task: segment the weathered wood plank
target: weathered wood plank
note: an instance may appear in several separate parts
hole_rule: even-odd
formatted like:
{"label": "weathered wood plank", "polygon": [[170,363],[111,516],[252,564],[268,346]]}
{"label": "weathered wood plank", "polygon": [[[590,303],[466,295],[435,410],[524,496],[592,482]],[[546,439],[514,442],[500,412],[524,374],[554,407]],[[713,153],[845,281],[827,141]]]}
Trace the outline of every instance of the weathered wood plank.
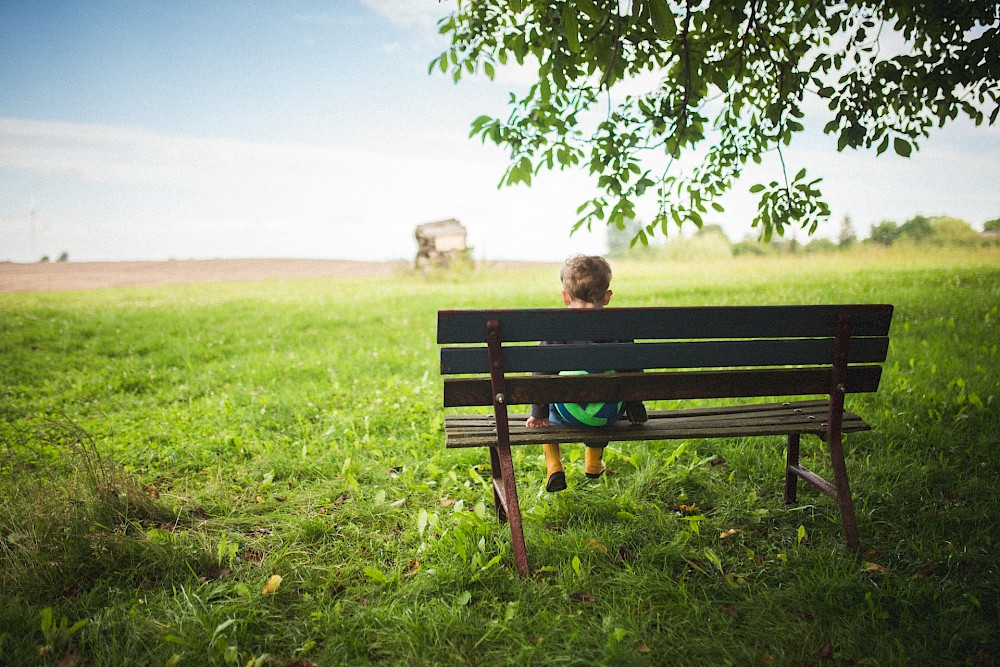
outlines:
{"label": "weathered wood plank", "polygon": [[[669,420],[672,424],[699,423],[709,420],[720,424],[750,421],[772,421],[780,419],[805,419],[812,420],[822,416],[822,423],[826,423],[827,411],[827,401],[811,401],[790,403],[738,406],[728,406],[727,410],[704,409],[700,410],[655,410],[649,412],[649,421]],[[445,421],[451,428],[460,429],[465,427],[478,428],[485,424],[496,423],[492,415],[448,415]],[[513,420],[523,420],[525,417],[510,417],[515,427],[518,422]]]}
{"label": "weathered wood plank", "polygon": [[800,477],[818,489],[826,495],[836,500],[839,498],[835,487],[826,480],[804,466],[798,464],[787,466],[787,470]]}
{"label": "weathered wood plank", "polygon": [[484,342],[486,320],[497,318],[501,321],[504,342],[554,340],[690,339],[703,339],[797,337],[822,337],[834,334],[837,314],[846,311],[851,313],[852,334],[856,336],[888,336],[893,307],[885,304],[845,304],[839,305],[673,307],[669,308],[542,309],[438,311],[438,344]]}
{"label": "weathered wood plank", "polygon": [[[592,372],[632,369],[664,369],[768,366],[830,365],[833,355],[833,338],[813,339],[783,339],[670,342],[610,343],[552,345],[504,346],[502,355],[505,373],[531,372],[547,368],[551,372],[567,369],[586,369]],[[441,349],[441,374],[447,374],[489,373],[486,347],[446,347]],[[888,348],[888,337],[851,339],[849,363],[878,363],[885,360]]]}
{"label": "weathered wood plank", "polygon": [[[809,367],[805,368],[755,369],[599,374],[572,376],[523,376],[506,378],[504,402],[508,405],[521,405],[552,402],[576,402],[670,400],[777,396],[799,396],[829,394],[832,389],[830,368]],[[444,380],[444,407],[482,406],[494,404],[489,378],[452,378]],[[854,366],[849,369],[845,385],[846,393],[872,392],[877,390],[882,370],[881,366]]]}
{"label": "weathered wood plank", "polygon": [[[781,411],[789,409],[818,410],[827,410],[829,403],[828,399],[804,400],[780,402],[724,405],[716,405],[697,407],[674,408],[667,410],[655,410],[649,411],[650,416],[678,417],[700,415],[723,415],[731,413],[742,413]],[[474,421],[484,418],[492,418],[492,414],[474,414],[467,413],[450,415],[446,417],[449,422],[453,420],[470,420]],[[524,420],[527,415],[515,416],[511,415],[510,420]]]}
{"label": "weathered wood plank", "polygon": [[[524,426],[525,415],[510,417],[510,444],[515,445],[593,441],[630,441],[725,437],[743,437],[800,433],[823,435],[826,429],[827,401],[804,401],[800,402],[742,406],[730,406],[722,413],[699,409],[650,411],[647,424],[635,425],[620,422],[612,426],[590,429],[555,426],[548,428],[528,428]],[[450,415],[445,418],[447,448],[494,446],[496,442],[495,424],[491,415]],[[843,423],[843,432],[865,431],[872,429],[860,416],[845,411]]]}

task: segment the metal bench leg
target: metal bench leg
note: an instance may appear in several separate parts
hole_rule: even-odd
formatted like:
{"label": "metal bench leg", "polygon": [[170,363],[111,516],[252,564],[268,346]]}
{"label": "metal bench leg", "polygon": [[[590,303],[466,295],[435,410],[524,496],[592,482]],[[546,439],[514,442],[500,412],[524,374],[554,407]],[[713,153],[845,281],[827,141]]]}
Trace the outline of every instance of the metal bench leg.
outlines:
{"label": "metal bench leg", "polygon": [[513,468],[510,445],[510,436],[508,419],[501,339],[501,327],[499,319],[492,318],[486,322],[486,337],[493,395],[493,405],[496,424],[497,444],[491,451],[492,482],[498,509],[498,517],[502,522],[505,518],[510,526],[516,568],[521,576],[527,576],[529,571]]}
{"label": "metal bench leg", "polygon": [[836,491],[836,498],[839,506],[846,545],[851,549],[858,550],[860,545],[855,514],[848,479],[843,449],[842,440],[838,432],[835,437],[831,438],[828,444],[830,453]]}
{"label": "metal bench leg", "polygon": [[842,442],[842,421],[846,389],[848,357],[851,329],[851,315],[847,312],[842,312],[837,316],[832,375],[827,433],[827,439],[834,476],[834,483],[846,544],[851,549],[858,550],[860,545],[851,495],[847,475]]}
{"label": "metal bench leg", "polygon": [[793,467],[799,466],[800,434],[789,434],[787,438],[786,461],[785,488],[784,500],[785,504],[791,504],[797,501],[797,487],[798,475],[793,472]]}
{"label": "metal bench leg", "polygon": [[496,512],[498,521],[502,524],[507,523],[508,519],[505,507],[506,499],[499,489],[503,489],[503,481],[499,455],[496,448],[490,446],[489,450],[491,465],[491,475]]}
{"label": "metal bench leg", "polygon": [[518,499],[513,469],[510,445],[499,445],[491,450],[491,459],[497,460],[500,474],[499,478],[495,476],[493,480],[494,494],[498,510],[498,519],[509,522],[516,569],[521,576],[528,576],[529,570]]}

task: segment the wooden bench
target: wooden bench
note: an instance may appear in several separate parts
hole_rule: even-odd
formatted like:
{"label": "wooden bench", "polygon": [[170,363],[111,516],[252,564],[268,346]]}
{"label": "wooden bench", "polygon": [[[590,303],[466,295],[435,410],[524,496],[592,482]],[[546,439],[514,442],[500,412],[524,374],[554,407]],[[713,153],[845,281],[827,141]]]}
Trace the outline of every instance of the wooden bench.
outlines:
{"label": "wooden bench", "polygon": [[[795,502],[799,477],[838,502],[846,545],[857,550],[859,541],[843,452],[842,433],[872,429],[861,417],[844,410],[845,393],[876,392],[887,351],[892,305],[779,306],[489,310],[439,311],[438,342],[441,346],[441,369],[444,379],[444,408],[491,406],[492,414],[445,414],[447,448],[489,447],[495,503],[499,520],[510,524],[516,566],[521,576],[529,573],[510,448],[514,445],[594,441],[628,441],[786,435],[785,503]],[[623,422],[600,428],[525,428],[525,416],[509,417],[508,406],[555,402],[636,401],[823,396],[819,399],[649,411],[649,421],[638,426]],[[799,462],[800,436],[814,434],[828,444],[834,480],[831,484]],[[539,341],[624,341],[634,341],[538,346]],[[529,375],[581,369],[592,371],[584,375]]]}

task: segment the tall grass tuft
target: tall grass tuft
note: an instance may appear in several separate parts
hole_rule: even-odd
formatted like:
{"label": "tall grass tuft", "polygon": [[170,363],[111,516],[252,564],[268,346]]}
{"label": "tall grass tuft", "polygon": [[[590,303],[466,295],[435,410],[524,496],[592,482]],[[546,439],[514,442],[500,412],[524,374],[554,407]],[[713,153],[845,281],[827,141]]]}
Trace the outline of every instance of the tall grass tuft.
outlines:
{"label": "tall grass tuft", "polygon": [[146,527],[172,524],[174,517],[170,510],[149,494],[135,478],[99,450],[93,437],[75,423],[65,419],[44,421],[34,434],[8,427],[0,436],[0,592],[39,602],[51,601],[53,593],[66,598],[88,589],[101,577],[132,578],[155,575],[161,557],[145,538]]}

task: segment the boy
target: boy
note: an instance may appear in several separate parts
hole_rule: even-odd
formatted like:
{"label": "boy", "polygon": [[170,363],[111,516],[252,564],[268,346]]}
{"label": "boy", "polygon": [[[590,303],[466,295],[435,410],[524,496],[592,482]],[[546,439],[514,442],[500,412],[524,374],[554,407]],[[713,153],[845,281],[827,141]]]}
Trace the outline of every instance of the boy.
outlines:
{"label": "boy", "polygon": [[[613,272],[603,257],[578,255],[567,260],[560,272],[562,287],[562,297],[565,305],[570,308],[599,309],[607,305],[613,293],[609,288]],[[562,463],[559,444],[544,444],[543,449],[545,456],[547,472],[546,491],[556,492],[566,489],[565,472]],[[527,427],[546,427],[554,424],[567,424],[556,404],[535,404],[526,422]],[[585,471],[588,478],[599,478],[605,470],[602,452],[608,441],[598,442],[586,442]],[[641,402],[625,404],[623,409],[634,424],[646,421],[644,409]],[[620,414],[610,421],[618,420]]]}

